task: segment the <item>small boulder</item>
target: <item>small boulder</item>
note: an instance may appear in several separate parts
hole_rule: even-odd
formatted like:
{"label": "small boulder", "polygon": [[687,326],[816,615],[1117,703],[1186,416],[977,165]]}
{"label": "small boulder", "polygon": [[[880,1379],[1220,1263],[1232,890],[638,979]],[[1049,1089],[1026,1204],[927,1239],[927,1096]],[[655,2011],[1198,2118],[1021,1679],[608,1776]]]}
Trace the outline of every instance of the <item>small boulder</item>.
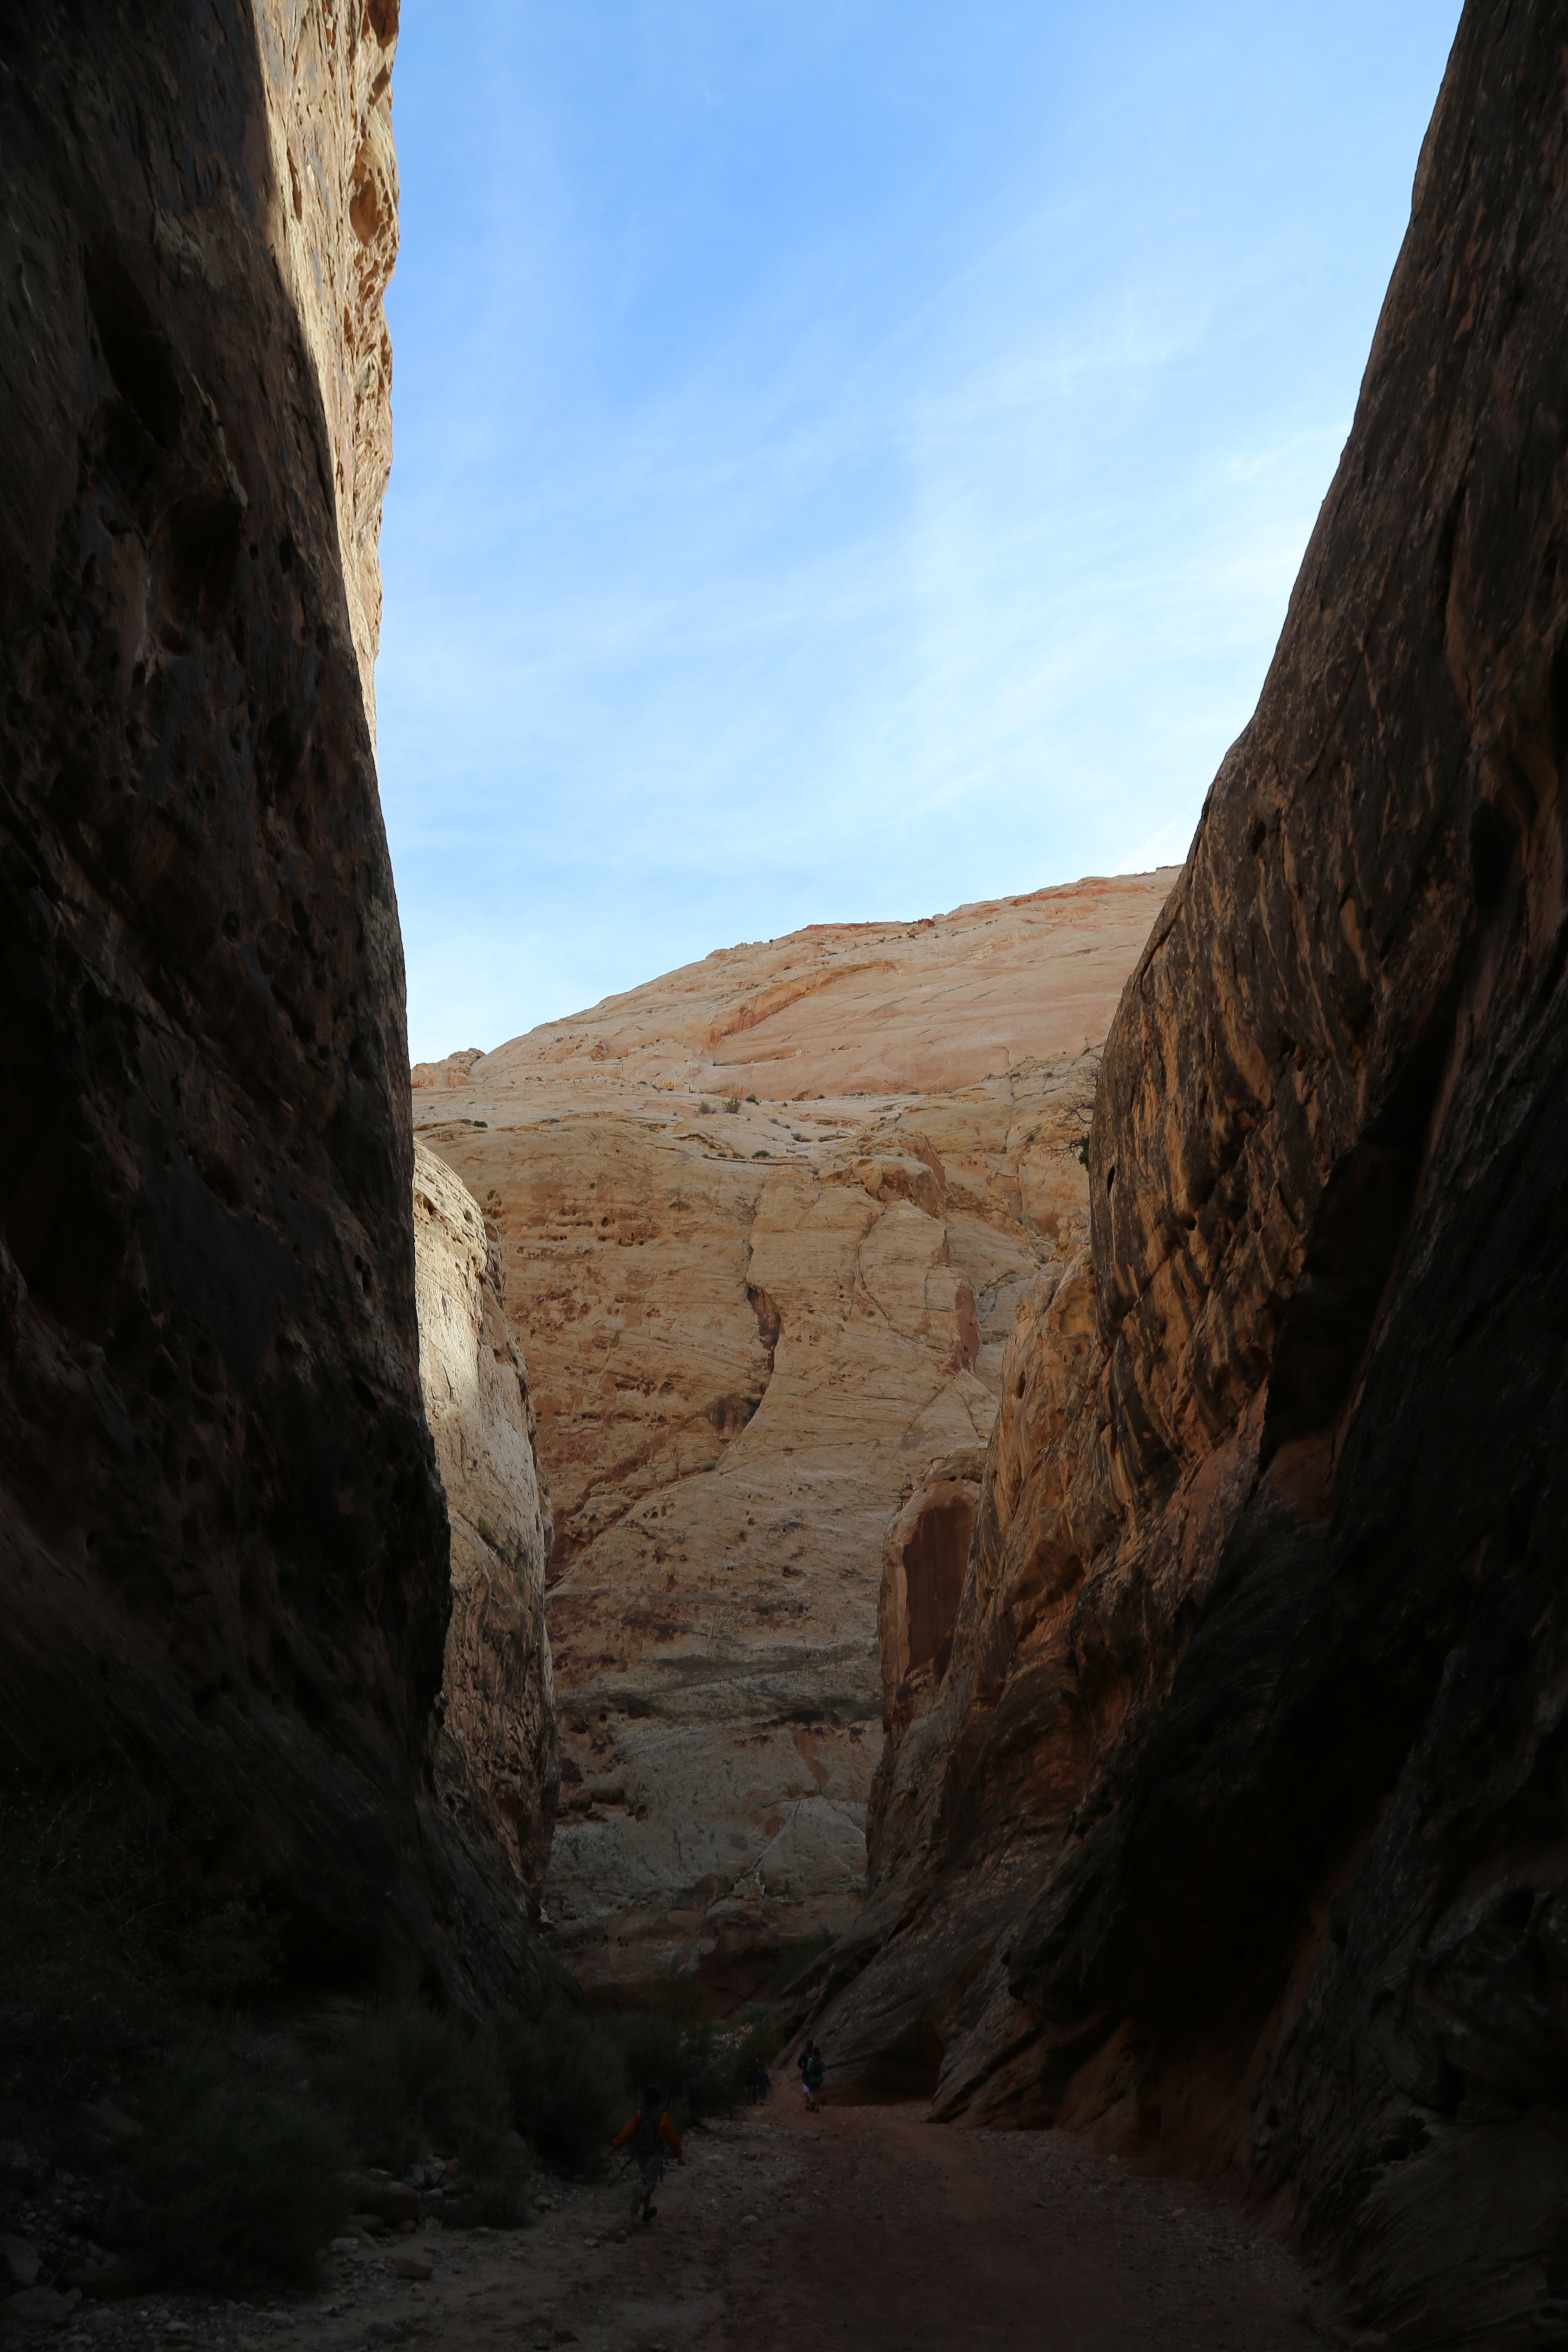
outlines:
{"label": "small boulder", "polygon": [[112,2247],[120,2247],[133,2236],[138,2221],[146,2210],[143,2200],[129,2184],[120,2183],[111,2190],[101,2224],[101,2232],[106,2243]]}
{"label": "small boulder", "polygon": [[59,2326],[68,2318],[81,2300],[79,2289],[62,2294],[46,2285],[35,2285],[6,2298],[0,2305],[0,2321],[6,2328],[36,2332]]}
{"label": "small boulder", "polygon": [[81,2103],[77,2110],[79,2119],[89,2130],[113,2142],[128,2144],[143,2137],[143,2127],[120,2109],[106,2102]]}
{"label": "small boulder", "polygon": [[31,2242],[19,2236],[8,2234],[0,2236],[0,2257],[10,2280],[17,2288],[31,2288],[37,2282],[41,2265],[39,2254]]}

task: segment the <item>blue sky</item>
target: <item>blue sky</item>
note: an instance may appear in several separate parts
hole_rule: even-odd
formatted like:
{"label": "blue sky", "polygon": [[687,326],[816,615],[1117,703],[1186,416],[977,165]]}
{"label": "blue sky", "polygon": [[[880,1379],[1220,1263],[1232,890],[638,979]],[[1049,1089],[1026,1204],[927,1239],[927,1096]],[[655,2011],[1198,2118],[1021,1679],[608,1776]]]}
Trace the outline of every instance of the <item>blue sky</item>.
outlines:
{"label": "blue sky", "polygon": [[406,0],[394,79],[403,247],[392,289],[395,459],[381,541],[385,604],[377,677],[381,782],[403,921],[415,1058],[502,1040],[717,948],[817,921],[926,914],[969,900],[1181,858],[1211,775],[1255,703],[1307,537],[1343,442],[1458,11],[1458,0],[1316,0],[1312,8],[946,0]]}

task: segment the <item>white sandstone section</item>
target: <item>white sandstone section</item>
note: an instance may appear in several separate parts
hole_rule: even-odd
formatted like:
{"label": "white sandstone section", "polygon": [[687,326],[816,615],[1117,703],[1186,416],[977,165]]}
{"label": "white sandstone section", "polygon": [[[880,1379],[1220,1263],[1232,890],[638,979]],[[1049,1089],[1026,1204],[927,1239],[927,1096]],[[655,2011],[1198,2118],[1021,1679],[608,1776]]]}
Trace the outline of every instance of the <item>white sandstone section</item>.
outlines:
{"label": "white sandstone section", "polygon": [[328,429],[342,577],[373,745],[375,741],[374,667],[382,607],[378,547],[383,500],[392,461],[392,345],[382,302],[398,248],[398,181],[391,122],[391,72],[398,29],[398,0],[337,7],[329,0],[256,0],[257,36],[268,86],[271,163],[279,215],[268,224],[275,260],[289,285],[313,359]]}
{"label": "white sandstone section", "polygon": [[544,1579],[552,1536],[548,1498],[538,1467],[525,1367],[504,1318],[500,1257],[477,1204],[454,1172],[416,1141],[414,1185],[416,1279],[422,1391],[451,1520],[452,1613],[447,1638],[436,1757],[444,1798],[473,1831],[501,1846],[524,1885],[535,1889],[548,1860],[559,1773],[551,1654],[544,1620]]}

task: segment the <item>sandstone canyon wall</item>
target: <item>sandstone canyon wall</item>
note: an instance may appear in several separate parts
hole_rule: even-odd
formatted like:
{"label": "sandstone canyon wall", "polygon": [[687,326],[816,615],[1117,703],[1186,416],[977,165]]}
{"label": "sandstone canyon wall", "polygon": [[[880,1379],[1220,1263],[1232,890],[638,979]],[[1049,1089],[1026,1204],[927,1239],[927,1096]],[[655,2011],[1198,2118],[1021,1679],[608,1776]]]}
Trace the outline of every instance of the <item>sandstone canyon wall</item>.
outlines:
{"label": "sandstone canyon wall", "polygon": [[[1171,875],[1079,886],[913,925],[831,927],[728,951],[483,1056],[469,1052],[415,1072],[421,1135],[462,1174],[500,1238],[509,1315],[528,1359],[555,1514],[549,1620],[562,1720],[562,1808],[544,1896],[558,1938],[584,1980],[627,1991],[691,1964],[719,2002],[754,1990],[780,1947],[853,1918],[864,1887],[864,1825],[884,1713],[875,1633],[889,1514],[909,1520],[900,1592],[915,1596],[914,1685],[923,1689],[955,1606],[967,1531],[948,1507],[984,1447],[1017,1300],[1086,1232],[1087,1175],[1078,1155],[1093,1097],[1099,1038]],[[856,1091],[784,1104],[763,1090],[832,1071]],[[738,1068],[763,1098],[737,1101]],[[721,1061],[737,1037],[750,1060]]]}
{"label": "sandstone canyon wall", "polygon": [[1568,744],[1568,12],[1471,4],[1460,24],[1347,446],[1311,540],[1256,714],[1215,777],[1192,852],[1128,983],[1106,1046],[1090,1148],[1089,1246],[1030,1286],[1009,1346],[948,1671],[932,1700],[892,1724],[861,1928],[828,1964],[820,2036],[847,2076],[931,2091],[939,2115],[1085,2125],[1168,2164],[1211,2166],[1291,2220],[1384,2342],[1499,2347],[1568,2340],[1568,854],[1562,782]]}
{"label": "sandstone canyon wall", "polygon": [[534,1445],[534,1419],[522,1358],[506,1322],[499,1238],[452,1170],[416,1141],[414,1180],[416,1281],[421,1387],[450,1518],[452,1612],[447,1632],[441,1689],[436,1702],[437,1778],[446,1803],[479,1843],[502,1849],[517,1879],[536,1889],[548,1860],[559,1775],[550,1647],[544,1621],[545,1570],[553,1531]]}
{"label": "sandstone canyon wall", "polygon": [[8,10],[0,27],[0,220],[5,331],[0,341],[0,1723],[11,1756],[34,1771],[100,1769],[155,1790],[193,1868],[270,1893],[302,1969],[363,1971],[392,1944],[459,1996],[538,1976],[525,1920],[479,1850],[416,1792],[447,1623],[447,1521],[418,1391],[403,960],[374,776],[368,685],[379,603],[374,543],[390,431],[382,291],[395,241],[387,96],[396,0],[355,6],[150,0],[150,5]]}

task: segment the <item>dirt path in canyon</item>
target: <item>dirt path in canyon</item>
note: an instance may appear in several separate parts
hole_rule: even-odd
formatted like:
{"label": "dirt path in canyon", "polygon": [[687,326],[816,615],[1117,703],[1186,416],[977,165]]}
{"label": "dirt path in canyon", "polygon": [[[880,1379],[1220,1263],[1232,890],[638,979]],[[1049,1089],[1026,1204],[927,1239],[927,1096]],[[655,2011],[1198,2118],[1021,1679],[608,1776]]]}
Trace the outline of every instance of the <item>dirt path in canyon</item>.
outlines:
{"label": "dirt path in canyon", "polygon": [[[831,2108],[806,2117],[792,2084],[776,2088],[767,2106],[689,2137],[686,2166],[669,2169],[651,2226],[632,2221],[632,2182],[552,2188],[551,2207],[525,2231],[429,2231],[331,2257],[334,2284],[326,2294],[260,2310],[165,2302],[115,2340],[164,2352],[168,2325],[225,2352],[255,2352],[282,2330],[300,2352],[370,2352],[395,2343],[453,2352],[577,2345],[588,2352],[902,2352],[913,2345],[1006,2352],[1309,2352],[1327,2337],[1309,2315],[1312,2289],[1289,2254],[1217,2200],[1174,2183],[1138,2175],[1065,2135],[979,2133],[929,2127],[917,2106]],[[431,2263],[427,2284],[397,2279],[394,2264],[412,2254]]]}

